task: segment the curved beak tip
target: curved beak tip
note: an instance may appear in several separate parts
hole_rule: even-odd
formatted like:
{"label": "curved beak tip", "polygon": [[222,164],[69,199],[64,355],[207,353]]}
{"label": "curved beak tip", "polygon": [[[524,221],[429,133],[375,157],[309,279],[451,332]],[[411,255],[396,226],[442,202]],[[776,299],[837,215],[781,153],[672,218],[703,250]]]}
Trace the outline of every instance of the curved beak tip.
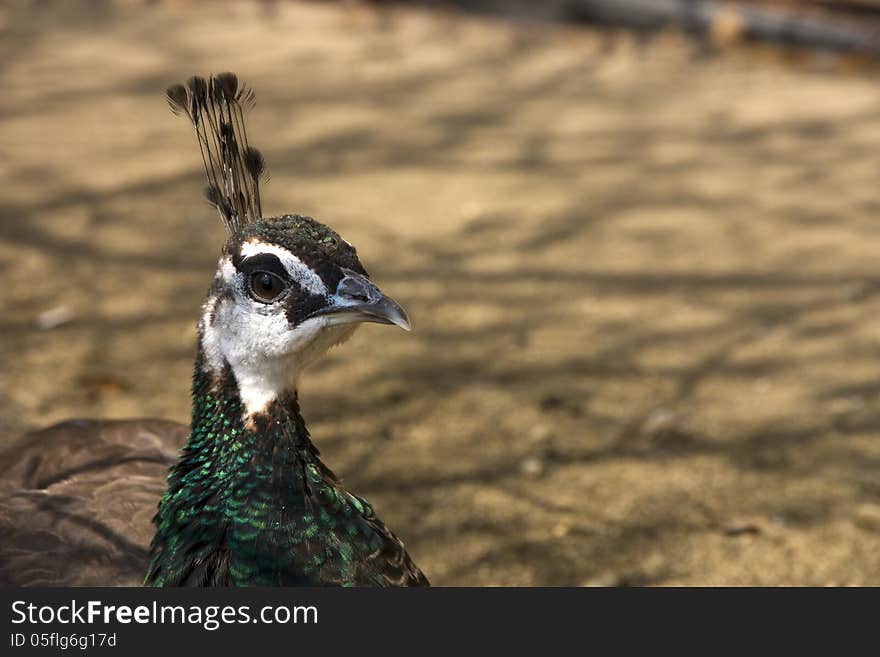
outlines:
{"label": "curved beak tip", "polygon": [[388,297],[384,297],[374,312],[381,319],[389,323],[397,326],[405,331],[410,332],[412,329],[411,323],[407,314],[400,305]]}
{"label": "curved beak tip", "polygon": [[327,315],[333,324],[344,324],[362,322],[373,322],[383,324],[393,324],[408,332],[413,329],[406,311],[393,299],[383,294],[371,281],[361,274],[344,270],[346,275],[337,286],[337,290],[327,306],[319,309],[312,315]]}

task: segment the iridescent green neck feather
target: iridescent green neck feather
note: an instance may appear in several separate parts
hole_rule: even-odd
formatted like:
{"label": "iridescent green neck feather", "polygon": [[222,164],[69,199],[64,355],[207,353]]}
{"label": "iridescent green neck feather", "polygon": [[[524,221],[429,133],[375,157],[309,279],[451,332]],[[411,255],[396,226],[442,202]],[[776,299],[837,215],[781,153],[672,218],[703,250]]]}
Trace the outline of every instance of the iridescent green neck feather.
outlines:
{"label": "iridescent green neck feather", "polygon": [[178,463],[169,472],[167,492],[160,501],[146,584],[158,586],[292,585],[407,585],[428,583],[398,540],[373,513],[367,501],[344,490],[331,471],[322,464],[302,418],[295,393],[272,403],[265,413],[245,422],[235,379],[228,369],[219,379],[204,371],[201,354],[196,363],[193,387],[193,410],[191,434]]}

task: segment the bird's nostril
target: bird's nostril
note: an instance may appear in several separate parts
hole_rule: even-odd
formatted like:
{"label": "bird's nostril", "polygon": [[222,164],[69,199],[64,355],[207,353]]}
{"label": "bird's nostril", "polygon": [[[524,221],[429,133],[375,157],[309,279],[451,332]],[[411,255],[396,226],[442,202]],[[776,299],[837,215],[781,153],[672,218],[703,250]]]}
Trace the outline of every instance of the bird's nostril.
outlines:
{"label": "bird's nostril", "polygon": [[349,275],[341,281],[337,289],[337,295],[350,302],[361,303],[369,303],[375,296],[368,282]]}

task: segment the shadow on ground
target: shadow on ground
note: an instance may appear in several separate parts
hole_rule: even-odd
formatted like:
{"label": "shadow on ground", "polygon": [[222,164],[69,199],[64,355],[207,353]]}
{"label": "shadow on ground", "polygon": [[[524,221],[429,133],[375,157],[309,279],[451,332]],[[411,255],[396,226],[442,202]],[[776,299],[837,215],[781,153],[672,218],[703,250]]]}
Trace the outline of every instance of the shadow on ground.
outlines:
{"label": "shadow on ground", "polygon": [[[200,197],[201,173],[187,127],[166,111],[160,94],[166,85],[192,73],[234,68],[258,90],[251,140],[265,150],[272,178],[264,194],[269,211],[297,210],[330,223],[355,244],[375,279],[407,307],[417,326],[413,336],[370,326],[321,364],[302,388],[305,410],[327,461],[356,490],[370,497],[436,584],[880,584],[880,445],[877,440],[880,288],[876,146],[880,143],[879,92],[872,80],[821,61],[790,67],[746,51],[717,57],[671,35],[645,41],[585,30],[514,25],[442,13],[293,3],[220,5],[207,14],[197,6],[106,3],[86,19],[60,3],[2,9],[0,161],[5,182],[0,209],[0,334],[0,431],[7,435],[69,417],[159,416],[186,421],[195,320],[222,241],[222,229]],[[37,328],[53,308],[65,321],[47,331]]]}

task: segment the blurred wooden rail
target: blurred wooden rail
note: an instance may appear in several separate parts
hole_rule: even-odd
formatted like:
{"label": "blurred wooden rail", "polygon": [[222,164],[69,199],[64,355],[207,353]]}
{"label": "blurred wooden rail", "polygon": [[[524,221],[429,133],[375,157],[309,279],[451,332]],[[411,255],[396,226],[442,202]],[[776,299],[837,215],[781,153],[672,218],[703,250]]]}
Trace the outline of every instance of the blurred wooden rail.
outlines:
{"label": "blurred wooden rail", "polygon": [[797,2],[797,0],[789,0],[784,4],[790,4],[817,5],[831,9],[837,9],[847,11],[857,11],[880,12],[880,0],[806,0],[802,2]]}
{"label": "blurred wooden rail", "polygon": [[791,8],[767,6],[763,4],[731,3],[708,0],[579,0],[575,3],[578,18],[600,23],[626,25],[638,28],[660,28],[668,26],[678,26],[688,31],[714,34],[724,39],[743,38],[797,46],[880,55],[880,40],[874,30],[865,28],[854,21],[844,21],[831,16],[806,13]]}
{"label": "blurred wooden rail", "polygon": [[880,0],[739,0],[735,2],[716,0],[548,0],[538,3],[521,0],[447,0],[428,4],[450,4],[473,11],[511,15],[535,19],[590,23],[646,31],[675,28],[693,33],[709,35],[724,44],[741,39],[876,57],[880,56]]}

